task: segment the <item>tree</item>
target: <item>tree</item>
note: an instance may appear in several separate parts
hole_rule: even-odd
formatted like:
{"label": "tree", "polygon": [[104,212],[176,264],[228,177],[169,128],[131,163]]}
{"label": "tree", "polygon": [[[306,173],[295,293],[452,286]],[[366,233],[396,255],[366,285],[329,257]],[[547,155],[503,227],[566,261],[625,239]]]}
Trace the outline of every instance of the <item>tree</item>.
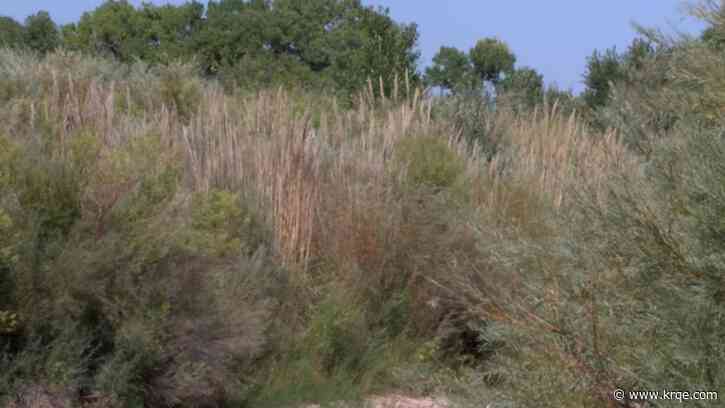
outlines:
{"label": "tree", "polygon": [[274,24],[271,18],[269,5],[263,1],[225,0],[215,1],[211,0],[208,4],[205,22],[195,38],[193,47],[195,53],[199,58],[204,72],[208,75],[217,75],[222,69],[227,70],[244,60],[255,59],[257,55],[270,50],[268,44],[269,33],[274,31]]}
{"label": "tree", "polygon": [[376,9],[359,5],[349,12],[340,28],[331,31],[334,52],[330,72],[332,79],[347,94],[353,93],[364,86],[369,79],[375,81],[382,80],[383,90],[387,96],[392,93],[396,79],[401,80],[406,74],[414,86],[419,80],[416,67],[419,54],[415,49],[418,38],[417,26],[413,24],[398,24],[390,17],[387,9]]}
{"label": "tree", "polygon": [[478,41],[476,45],[469,52],[475,71],[482,80],[497,84],[501,78],[501,74],[509,73],[513,70],[516,59],[515,55],[511,51],[506,43],[494,38],[487,38]]}
{"label": "tree", "polygon": [[24,27],[19,23],[10,17],[1,16],[0,19],[0,47],[11,47],[9,48],[19,47],[23,44],[24,38]]}
{"label": "tree", "polygon": [[467,54],[454,47],[442,46],[433,58],[431,67],[427,68],[425,73],[426,81],[429,85],[441,87],[454,93],[464,90],[469,90],[480,88],[480,81],[474,73],[473,65]]}
{"label": "tree", "polygon": [[587,106],[591,109],[596,109],[606,105],[610,98],[611,86],[616,83],[639,76],[638,72],[646,68],[648,59],[655,56],[657,52],[652,42],[644,38],[635,38],[629,46],[625,53],[619,54],[614,47],[602,53],[595,50],[592,56],[588,58],[585,79],[586,88],[583,94],[583,98]]}
{"label": "tree", "polygon": [[[356,48],[362,45],[357,33],[349,25],[354,9],[361,6],[354,2],[331,0],[278,0],[274,2],[273,20],[275,31],[272,35],[272,46],[275,51],[295,56],[299,61],[308,66],[315,72],[322,72],[333,64],[337,51],[348,45],[352,48]],[[354,43],[345,44],[347,34],[355,39]]]}
{"label": "tree", "polygon": [[400,79],[407,73],[414,83],[418,81],[416,69],[419,54],[415,49],[418,38],[417,26],[413,24],[399,24],[390,17],[387,9],[366,7],[357,0],[278,0],[273,3],[273,25],[276,29],[271,36],[271,49],[279,53],[291,55],[322,77],[331,79],[343,93],[350,94],[365,86],[368,80],[383,80],[383,90],[387,95],[391,92],[396,75]]}
{"label": "tree", "polygon": [[182,58],[196,58],[205,74],[230,82],[263,83],[271,86],[274,82],[295,83],[334,84],[334,89],[348,95],[364,87],[369,79],[383,81],[383,92],[390,95],[396,77],[400,79],[407,73],[414,86],[418,79],[416,66],[419,53],[415,50],[418,34],[416,24],[399,24],[390,17],[387,9],[362,6],[361,0],[210,0],[204,14],[204,6],[196,0],[179,6],[169,5],[161,6],[145,3],[137,9],[126,0],[106,0],[101,6],[83,16],[78,24],[64,26],[62,30],[65,46],[94,54],[107,55],[123,62],[129,62],[138,58],[150,63],[166,63]]}
{"label": "tree", "polygon": [[194,0],[178,6],[167,4],[159,7],[149,3],[144,3],[140,11],[142,23],[144,27],[144,36],[148,42],[145,54],[148,62],[168,63],[183,58],[189,58],[193,53],[193,41],[203,27],[204,19],[204,5]]}
{"label": "tree", "polygon": [[64,40],[66,47],[104,56],[110,56],[122,62],[129,62],[136,58],[151,58],[151,38],[149,25],[144,23],[143,15],[125,0],[108,0],[93,11],[84,13],[77,25],[71,25],[63,28]]}
{"label": "tree", "polygon": [[503,75],[513,73],[516,57],[505,43],[497,39],[487,38],[478,41],[474,47],[467,54],[453,47],[441,47],[433,59],[433,65],[426,70],[426,78],[429,83],[456,92],[463,90],[479,89],[485,81],[497,86]]}
{"label": "tree", "polygon": [[39,12],[26,18],[25,22],[24,39],[24,44],[29,48],[40,53],[44,54],[57,48],[60,44],[60,40],[58,28],[46,11],[39,11]]}
{"label": "tree", "polygon": [[533,69],[528,67],[513,69],[499,84],[499,89],[505,93],[513,97],[518,104],[525,105],[531,107],[542,101],[544,89],[543,76]]}
{"label": "tree", "polygon": [[624,78],[624,73],[622,59],[617,53],[615,48],[611,48],[602,53],[595,50],[591,57],[588,58],[584,84],[586,88],[583,94],[583,98],[586,104],[590,109],[594,109],[604,106],[608,102],[611,84]]}

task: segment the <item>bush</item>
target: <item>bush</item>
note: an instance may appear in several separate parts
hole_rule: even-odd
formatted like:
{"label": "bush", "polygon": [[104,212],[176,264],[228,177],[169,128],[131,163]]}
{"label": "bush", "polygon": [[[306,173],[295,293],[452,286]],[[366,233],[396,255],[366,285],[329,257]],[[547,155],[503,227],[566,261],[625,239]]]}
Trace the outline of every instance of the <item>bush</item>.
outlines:
{"label": "bush", "polygon": [[267,234],[259,217],[250,206],[245,206],[239,195],[225,191],[214,190],[208,193],[196,193],[192,200],[191,227],[189,239],[189,245],[196,250],[207,255],[217,257],[236,256],[241,253],[247,256],[251,255],[262,245],[268,242]]}
{"label": "bush", "polygon": [[179,64],[173,64],[169,66],[157,68],[159,71],[159,95],[163,104],[170,108],[174,109],[179,116],[183,123],[187,123],[196,112],[201,101],[201,86],[197,79],[196,81],[192,66]]}
{"label": "bush", "polygon": [[395,148],[395,159],[398,165],[405,169],[406,179],[412,186],[437,189],[444,189],[452,187],[459,181],[464,169],[464,164],[462,160],[448,145],[445,139],[434,137],[424,137],[416,138],[410,137],[401,140]]}
{"label": "bush", "polygon": [[306,402],[313,402],[323,404],[358,400],[379,389],[381,385],[394,381],[391,371],[399,362],[409,360],[410,348],[399,334],[386,332],[387,327],[375,327],[361,306],[348,300],[338,299],[342,291],[330,290],[329,296],[319,303],[310,307],[304,333],[295,338],[289,339],[281,349],[284,353],[266,365],[264,383],[250,393],[248,397],[250,406],[276,406]]}
{"label": "bush", "polygon": [[[220,191],[195,195],[183,189],[182,168],[178,149],[163,141],[157,126],[119,127],[113,137],[94,122],[77,128],[59,126],[52,108],[26,127],[12,127],[13,137],[0,137],[0,313],[0,344],[3,348],[0,396],[23,395],[16,401],[10,398],[7,403],[21,406],[39,401],[63,400],[62,404],[90,396],[116,406],[218,406],[240,392],[237,376],[265,351],[267,317],[284,282],[272,261],[260,248],[266,240],[259,220],[242,204],[238,194]],[[177,77],[178,85],[186,88],[187,82]],[[183,93],[165,96],[187,98]]]}
{"label": "bush", "polygon": [[15,353],[12,349],[6,348],[0,352],[0,401],[6,404],[21,403],[23,401],[14,401],[16,395],[26,394],[38,387],[47,388],[51,393],[55,393],[68,401],[83,388],[87,385],[86,380],[94,350],[91,336],[84,330],[76,326],[71,325],[63,328],[54,328],[52,322],[47,325],[46,333],[36,332],[29,336],[20,352]]}
{"label": "bush", "polygon": [[504,129],[497,125],[497,115],[494,107],[493,98],[487,94],[481,95],[474,93],[465,93],[460,95],[456,95],[436,101],[434,108],[437,120],[451,122],[460,133],[463,140],[472,145],[478,145],[483,155],[489,158],[496,154],[500,149],[499,144],[505,140],[502,135]]}

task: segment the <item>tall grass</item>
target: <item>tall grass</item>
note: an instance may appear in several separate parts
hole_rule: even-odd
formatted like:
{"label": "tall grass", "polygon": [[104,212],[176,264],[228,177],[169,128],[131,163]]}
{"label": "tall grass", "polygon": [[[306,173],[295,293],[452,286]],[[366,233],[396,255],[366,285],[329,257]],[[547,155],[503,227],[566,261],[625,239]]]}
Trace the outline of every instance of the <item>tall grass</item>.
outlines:
{"label": "tall grass", "polygon": [[[278,89],[230,93],[213,83],[186,77],[191,70],[182,65],[150,69],[141,65],[121,66],[61,51],[43,58],[0,49],[0,164],[0,339],[6,350],[0,393],[19,404],[31,394],[90,400],[100,404],[166,406],[271,405],[334,400],[339,390],[352,397],[389,388],[436,391],[453,389],[473,403],[492,402],[491,395],[526,406],[607,406],[613,389],[652,386],[659,381],[690,387],[716,387],[721,374],[700,355],[695,361],[677,358],[680,350],[696,351],[695,345],[661,333],[668,324],[687,324],[687,312],[667,301],[669,296],[695,308],[704,335],[695,338],[716,356],[718,328],[703,318],[717,316],[721,304],[689,286],[699,276],[705,294],[718,294],[718,264],[719,167],[708,170],[722,149],[713,133],[693,134],[685,121],[676,131],[680,138],[653,138],[646,156],[621,136],[626,130],[593,131],[576,116],[546,103],[527,113],[486,106],[469,129],[440,105],[445,103],[401,84],[387,97],[371,84],[352,107],[340,107],[334,98]],[[649,293],[645,282],[654,282],[661,294]],[[469,137],[470,129],[485,130],[478,139]],[[81,354],[68,352],[66,344],[77,344]],[[484,396],[467,383],[484,384]],[[61,329],[78,325],[76,335]]]}
{"label": "tall grass", "polygon": [[[619,141],[616,133],[611,131],[603,134],[596,134],[590,130],[573,113],[567,117],[559,113],[557,105],[534,111],[530,117],[520,117],[508,122],[509,126],[505,133],[506,147],[496,154],[489,163],[489,177],[494,183],[494,191],[497,183],[513,179],[525,180],[528,184],[526,189],[535,194],[550,199],[555,208],[559,208],[571,201],[571,190],[588,186],[600,192],[604,189],[606,180],[613,170],[625,166],[632,161],[631,155]],[[487,205],[493,208],[497,206],[494,201]],[[496,195],[491,195],[488,199],[497,200]],[[500,200],[498,205],[504,205]]]}

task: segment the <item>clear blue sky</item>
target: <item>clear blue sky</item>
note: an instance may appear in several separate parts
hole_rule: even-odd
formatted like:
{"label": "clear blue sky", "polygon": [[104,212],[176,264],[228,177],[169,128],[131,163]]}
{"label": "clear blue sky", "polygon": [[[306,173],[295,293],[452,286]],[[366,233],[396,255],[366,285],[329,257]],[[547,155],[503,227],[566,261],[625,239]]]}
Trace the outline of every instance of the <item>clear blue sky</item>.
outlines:
{"label": "clear blue sky", "polygon": [[[386,6],[397,21],[418,23],[420,34],[419,47],[422,53],[421,64],[427,65],[440,46],[445,45],[467,50],[480,38],[496,36],[508,43],[518,58],[517,66],[531,66],[543,74],[547,83],[556,83],[561,87],[580,91],[586,58],[595,49],[603,49],[614,46],[623,51],[636,34],[630,23],[635,22],[644,25],[695,33],[702,29],[701,23],[682,16],[682,0],[497,0],[363,0],[365,4]],[[7,15],[21,21],[28,15],[40,10],[47,10],[56,22],[65,23],[76,21],[83,12],[95,8],[103,0],[0,0],[0,15]],[[185,0],[153,0],[157,4],[169,3],[180,4]],[[131,0],[136,5],[141,0]]]}

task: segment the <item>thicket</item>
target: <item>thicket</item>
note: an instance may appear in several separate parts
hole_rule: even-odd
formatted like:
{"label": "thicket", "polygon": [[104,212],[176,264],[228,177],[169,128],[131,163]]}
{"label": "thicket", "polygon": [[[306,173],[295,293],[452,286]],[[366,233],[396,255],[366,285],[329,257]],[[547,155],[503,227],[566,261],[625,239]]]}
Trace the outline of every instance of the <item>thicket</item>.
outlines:
{"label": "thicket", "polygon": [[[713,41],[725,32],[719,5],[704,3],[694,11],[711,23],[704,39],[672,38],[645,31],[649,51],[621,67],[621,80],[609,82],[603,104],[579,114],[581,103],[555,90],[527,108],[515,94],[430,96],[406,82],[367,81],[367,88],[345,104],[327,94],[280,88],[231,92],[220,83],[195,76],[193,65],[121,62],[64,50],[41,55],[20,50],[0,49],[0,250],[0,398],[6,406],[187,407],[273,407],[351,401],[387,391],[448,396],[453,406],[612,407],[613,390],[705,390],[725,395],[725,268],[722,218],[725,211],[723,52]],[[695,406],[712,406],[713,401],[688,401]],[[647,406],[644,402],[624,402],[620,406]],[[676,406],[676,401],[659,401],[657,406]]]}

